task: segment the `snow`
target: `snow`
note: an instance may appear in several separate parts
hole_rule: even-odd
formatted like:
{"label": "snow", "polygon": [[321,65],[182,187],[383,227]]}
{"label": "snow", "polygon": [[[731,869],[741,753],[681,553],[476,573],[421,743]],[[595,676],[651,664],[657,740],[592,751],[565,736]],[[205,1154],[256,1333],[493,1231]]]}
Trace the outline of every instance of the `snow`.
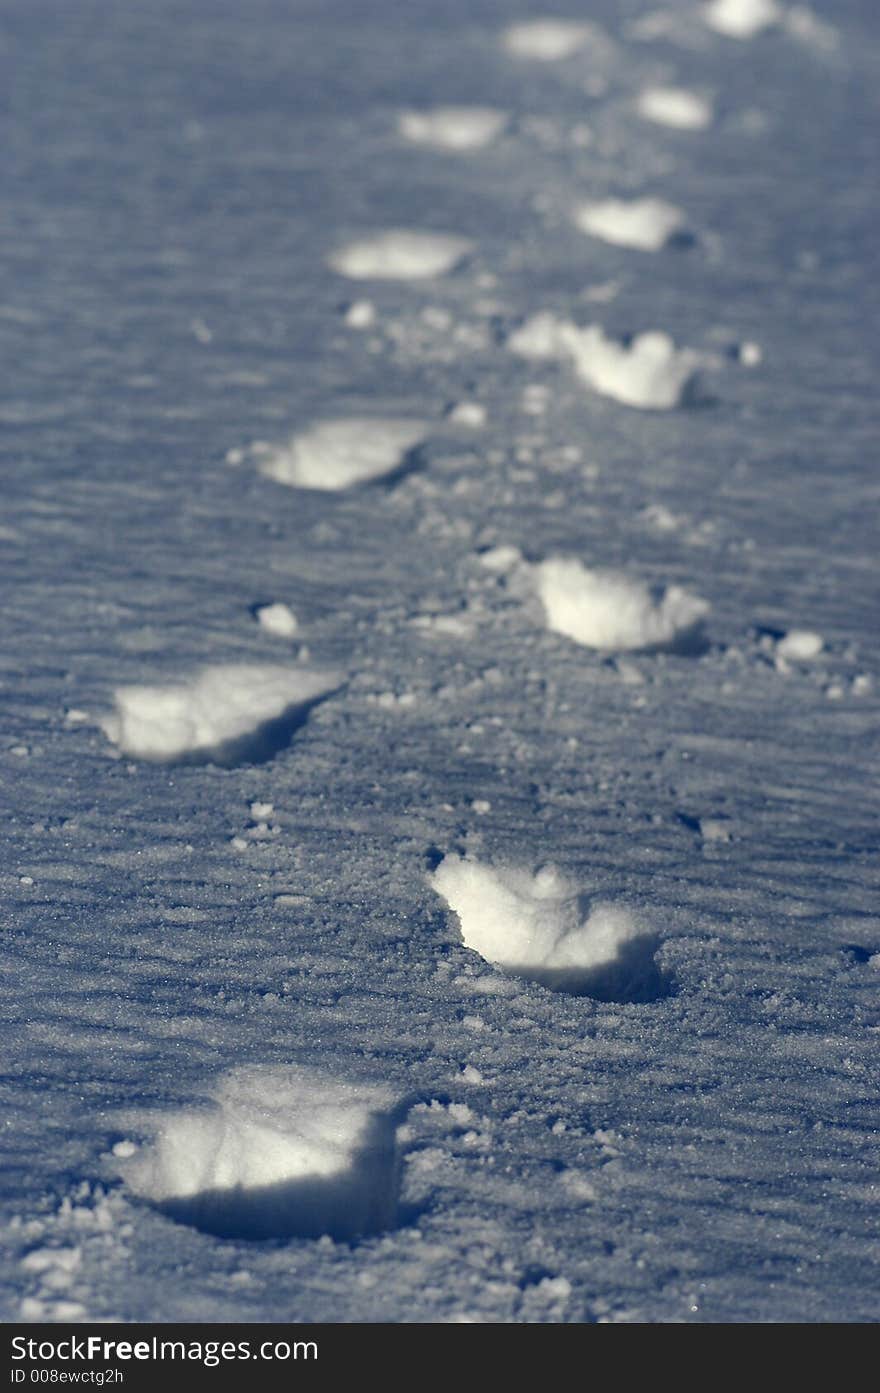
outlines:
{"label": "snow", "polygon": [[648,251],[659,251],[685,224],[685,217],[681,210],[662,199],[647,197],[631,200],[609,199],[583,204],[576,210],[575,221],[581,231],[614,245]]}
{"label": "snow", "polygon": [[334,492],[379,479],[393,473],[403,465],[407,456],[424,438],[429,427],[422,421],[377,417],[355,417],[320,421],[291,439],[287,445],[275,447],[259,443],[250,448],[262,474],[276,482],[291,487]]}
{"label": "snow", "polygon": [[708,26],[721,34],[744,40],[750,39],[781,20],[782,10],[775,0],[712,0],[703,9],[703,17]]}
{"label": "snow", "polygon": [[[1,48],[6,146],[0,528],[3,1137],[0,1195],[0,1315],[9,1322],[408,1323],[876,1323],[877,1317],[878,768],[876,187],[868,177],[880,81],[878,7],[869,0],[780,0],[781,19],[744,40],[707,26],[703,0],[513,4],[504,0],[210,4],[197,0],[87,6],[6,0]],[[471,250],[436,279],[346,278],[327,257],[390,228],[463,237]],[[656,253],[582,234],[578,207],[651,198],[683,210],[691,237]],[[477,106],[507,114],[499,138],[465,153],[405,138],[398,115]],[[595,29],[558,62],[512,54],[502,31],[553,15]],[[681,131],[639,117],[638,94],[659,86],[712,99],[712,124]],[[553,629],[538,586],[554,562],[573,636]]]}
{"label": "snow", "polygon": [[677,586],[670,586],[656,599],[645,584],[625,574],[590,570],[575,558],[551,557],[534,568],[535,585],[545,611],[548,627],[587,647],[612,651],[656,649],[692,639],[709,612],[709,603]]}
{"label": "snow", "polygon": [[699,354],[689,349],[678,349],[669,335],[661,331],[649,331],[638,334],[629,345],[616,342],[606,336],[601,326],[593,325],[580,329],[573,325],[564,325],[560,331],[560,343],[573,361],[577,373],[588,386],[602,395],[629,406],[645,410],[669,410],[681,404],[686,391],[702,361]]}
{"label": "snow", "polygon": [[328,265],[339,274],[355,280],[421,280],[442,276],[453,270],[474,249],[471,240],[455,234],[401,229],[393,229],[383,233],[351,242],[330,255]]}
{"label": "snow", "polygon": [[306,1068],[252,1068],[232,1071],[217,1081],[209,1107],[189,1107],[138,1119],[151,1138],[130,1156],[118,1156],[118,1170],[130,1190],[179,1222],[221,1237],[247,1239],[330,1236],[342,1242],[389,1228],[395,1220],[399,1172],[392,1117],[394,1100],[387,1086],[346,1082]]}
{"label": "snow", "polygon": [[589,44],[595,33],[592,25],[578,20],[561,18],[548,18],[521,22],[510,26],[502,36],[504,48],[514,57],[547,62],[554,62],[566,59],[577,53]]}
{"label": "snow", "polygon": [[778,642],[776,646],[777,655],[782,658],[798,661],[811,660],[819,656],[823,649],[824,643],[820,634],[807,630],[791,629]]}
{"label": "snow", "polygon": [[256,608],[255,614],[260,627],[272,636],[280,638],[289,638],[294,636],[298,631],[299,626],[297,618],[289,606],[281,602],[276,602]]}
{"label": "snow", "polygon": [[399,115],[399,129],[402,136],[414,144],[431,146],[454,152],[468,152],[485,148],[495,140],[505,128],[508,118],[506,112],[484,107],[441,107],[431,109],[405,111]]}
{"label": "snow", "polygon": [[114,692],[115,710],[100,720],[105,735],[124,752],[144,760],[169,761],[192,758],[225,762],[259,758],[264,745],[271,745],[284,734],[276,728],[278,722],[287,722],[338,687],[341,678],[335,673],[290,665],[225,664],[208,667],[191,677],[167,684],[120,687]]}
{"label": "snow", "polygon": [[711,124],[713,117],[712,107],[705,98],[696,93],[677,88],[651,87],[641,92],[638,99],[637,108],[640,115],[648,121],[676,129],[697,131],[705,129]]}
{"label": "snow", "polygon": [[516,866],[491,867],[452,854],[444,859],[430,878],[433,887],[458,917],[464,943],[487,961],[555,990],[624,1000],[654,993],[660,980],[654,957],[659,944],[658,936],[627,908],[598,901],[585,914],[578,886],[552,865],[546,865],[532,875],[528,868]]}

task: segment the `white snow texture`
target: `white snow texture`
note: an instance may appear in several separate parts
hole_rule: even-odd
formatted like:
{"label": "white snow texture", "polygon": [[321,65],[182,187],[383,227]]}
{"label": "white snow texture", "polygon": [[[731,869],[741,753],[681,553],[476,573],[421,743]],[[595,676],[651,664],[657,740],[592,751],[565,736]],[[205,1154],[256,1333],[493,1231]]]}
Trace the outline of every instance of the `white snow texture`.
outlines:
{"label": "white snow texture", "polygon": [[503,130],[508,119],[506,113],[493,108],[479,107],[440,107],[421,110],[410,110],[400,113],[399,130],[404,138],[415,144],[431,146],[454,152],[467,152],[484,148],[495,140]]}
{"label": "white snow texture", "polygon": [[576,224],[585,233],[615,245],[648,251],[656,251],[663,247],[674,234],[682,230],[685,222],[684,214],[677,208],[664,200],[655,198],[640,198],[632,200],[608,199],[581,205],[575,215]]}

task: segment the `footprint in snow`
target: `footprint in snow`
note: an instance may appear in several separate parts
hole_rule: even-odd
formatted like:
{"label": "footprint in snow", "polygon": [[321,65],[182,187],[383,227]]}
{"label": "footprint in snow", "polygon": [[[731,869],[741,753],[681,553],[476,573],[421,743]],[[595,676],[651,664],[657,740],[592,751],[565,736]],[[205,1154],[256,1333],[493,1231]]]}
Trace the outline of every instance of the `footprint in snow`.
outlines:
{"label": "footprint in snow", "polygon": [[452,234],[396,229],[354,241],[331,254],[327,262],[332,270],[351,279],[418,280],[441,276],[455,269],[474,248],[471,239]]}
{"label": "footprint in snow", "polygon": [[548,628],[590,648],[612,652],[664,650],[693,655],[706,651],[706,643],[702,630],[710,609],[708,602],[678,586],[670,586],[657,598],[645,584],[620,572],[587,569],[576,558],[552,557],[530,568],[533,585],[542,603]]}
{"label": "footprint in snow", "polygon": [[669,986],[655,962],[659,936],[626,907],[602,902],[586,904],[575,883],[551,865],[534,874],[521,866],[489,866],[455,855],[447,855],[430,876],[428,881],[458,917],[464,944],[492,964],[557,991],[615,1001],[653,1001],[666,993]]}
{"label": "footprint in snow", "polygon": [[651,252],[659,251],[677,236],[681,236],[685,227],[685,217],[680,209],[662,199],[648,197],[632,200],[608,199],[583,204],[575,211],[574,220],[577,227],[586,234],[613,245]]}
{"label": "footprint in snow", "polygon": [[166,685],[121,687],[114,692],[115,710],[99,722],[106,736],[125,753],[144,760],[174,763],[214,763],[227,766],[265,761],[284,748],[318,702],[339,687],[342,679],[338,673],[291,665],[224,664],[207,667],[190,678]]}
{"label": "footprint in snow", "polygon": [[321,420],[280,446],[257,442],[250,447],[248,453],[264,476],[290,487],[334,492],[394,475],[406,467],[410,454],[424,441],[429,429],[426,422],[402,418],[357,417]]}
{"label": "footprint in snow", "polygon": [[508,123],[507,114],[494,108],[449,106],[401,112],[398,119],[398,129],[402,137],[414,144],[429,146],[448,151],[464,153],[485,148],[499,137]]}
{"label": "footprint in snow", "polygon": [[775,0],[712,0],[702,8],[702,17],[705,24],[716,32],[730,37],[746,40],[781,22],[784,13]]}
{"label": "footprint in snow", "polygon": [[220,1079],[207,1105],[188,1107],[158,1115],[139,1114],[132,1122],[150,1138],[141,1148],[125,1141],[114,1148],[114,1168],[132,1192],[175,1220],[224,1239],[253,1240],[329,1237],[347,1242],[391,1229],[398,1220],[400,1161],[395,1133],[401,1107],[387,1086],[343,1081],[306,1068],[253,1067],[234,1070]]}
{"label": "footprint in snow", "polygon": [[502,45],[509,54],[517,58],[528,59],[544,62],[556,62],[569,58],[588,46],[596,33],[594,26],[580,20],[547,18],[533,21],[525,21],[511,25],[502,33]]}
{"label": "footprint in snow", "polygon": [[711,125],[713,118],[712,106],[704,97],[684,89],[655,87],[646,89],[640,94],[637,103],[638,114],[646,120],[678,130],[704,130]]}
{"label": "footprint in snow", "polygon": [[715,364],[708,356],[689,349],[678,349],[669,335],[659,330],[640,334],[627,343],[608,338],[599,324],[582,327],[548,313],[541,313],[528,320],[508,337],[507,347],[519,356],[533,360],[558,360],[570,362],[581,380],[594,391],[622,404],[642,410],[670,410],[686,402],[694,389],[697,370]]}

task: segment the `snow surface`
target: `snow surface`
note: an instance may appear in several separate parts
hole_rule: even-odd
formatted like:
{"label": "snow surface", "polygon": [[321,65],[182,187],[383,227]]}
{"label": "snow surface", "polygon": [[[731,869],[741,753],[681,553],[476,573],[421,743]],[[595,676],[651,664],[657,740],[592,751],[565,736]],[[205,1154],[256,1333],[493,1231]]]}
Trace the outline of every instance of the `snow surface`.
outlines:
{"label": "snow surface", "polygon": [[[75,3],[6,0],[0,56],[4,97],[2,495],[0,499],[3,1046],[0,1311],[26,1321],[875,1322],[879,1315],[877,1040],[880,1027],[877,495],[876,179],[880,28],[875,0],[815,0],[745,41],[710,28],[701,0],[583,0],[530,7],[515,0]],[[512,965],[508,942],[484,958],[427,878],[445,864],[483,868],[480,906],[510,897],[502,928],[533,921],[580,932],[603,904],[657,936],[631,957],[642,984],[538,982]],[[677,587],[712,604],[702,644],[597,650],[547,629],[534,570],[555,557],[626,578],[652,600]],[[321,423],[376,421],[431,425],[377,487],[280,487],[242,442],[268,441],[263,460]],[[652,197],[684,210],[700,237],[658,256],[582,236],[571,216],[580,203]],[[464,237],[471,248],[446,277],[400,280],[400,244],[377,261],[395,276],[347,280],[327,258],[387,227]],[[398,112],[477,105],[510,114],[503,138],[459,157],[400,138]],[[564,60],[532,61],[501,41],[511,26],[557,18],[596,26]],[[638,94],[657,86],[713,96],[713,124],[680,132],[637,116]],[[158,760],[120,748],[94,722],[131,689],[151,692],[135,721]],[[593,378],[659,388],[675,410],[632,410],[580,378],[579,359]],[[722,366],[702,400],[683,390],[674,346]],[[344,675],[333,697],[300,707],[304,672]],[[299,632],[280,639],[254,617],[281,602],[299,619]],[[570,893],[535,895],[535,873],[550,862]],[[304,1155],[333,1167],[304,1205]],[[663,330],[643,362],[627,334]],[[460,403],[480,404],[482,427],[446,414]],[[200,673],[233,674],[198,698]],[[264,688],[242,672],[283,668]],[[531,355],[508,350],[531,324]]]}

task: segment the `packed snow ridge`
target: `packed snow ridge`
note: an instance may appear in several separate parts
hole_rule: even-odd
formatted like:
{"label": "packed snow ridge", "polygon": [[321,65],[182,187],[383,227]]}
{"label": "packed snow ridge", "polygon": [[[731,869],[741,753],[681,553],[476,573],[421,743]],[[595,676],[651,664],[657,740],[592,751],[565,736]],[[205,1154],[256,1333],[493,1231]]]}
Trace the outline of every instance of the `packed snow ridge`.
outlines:
{"label": "packed snow ridge", "polygon": [[519,356],[531,359],[568,359],[585,384],[600,394],[626,405],[640,409],[671,409],[681,404],[697,370],[706,360],[691,349],[677,349],[671,337],[662,331],[647,331],[624,344],[608,338],[599,324],[581,327],[548,313],[541,313],[528,320],[508,337],[508,347]]}
{"label": "packed snow ridge", "polygon": [[717,32],[734,38],[747,39],[780,22],[783,12],[774,0],[712,0],[702,11],[704,22]]}
{"label": "packed snow ridge", "polygon": [[658,599],[644,583],[619,572],[587,569],[575,558],[554,557],[537,564],[533,569],[535,587],[544,608],[548,628],[586,647],[609,651],[639,651],[665,649],[687,651],[698,647],[703,623],[710,610],[709,603],[678,586],[669,586]]}
{"label": "packed snow ridge", "polygon": [[511,865],[492,867],[450,853],[430,876],[432,886],[459,918],[463,942],[487,961],[552,989],[609,1000],[653,1000],[664,992],[663,980],[655,962],[659,938],[626,907],[605,903],[586,904],[575,883],[553,866],[546,866],[533,875],[528,869]]}
{"label": "packed snow ridge", "polygon": [[505,128],[508,120],[507,114],[494,108],[476,107],[441,106],[425,110],[410,110],[400,113],[397,127],[403,137],[413,143],[455,152],[466,152],[484,148],[495,140]]}
{"label": "packed snow ridge", "polygon": [[443,275],[454,269],[474,249],[471,239],[452,234],[397,229],[352,242],[329,256],[328,264],[334,271],[351,279],[366,280],[371,279],[412,280],[427,279]]}
{"label": "packed snow ridge", "polygon": [[143,1114],[137,1121],[151,1139],[140,1148],[116,1147],[117,1168],[130,1189],[176,1220],[221,1237],[254,1240],[328,1235],[342,1242],[386,1230],[395,1224],[399,1178],[394,1119],[395,1100],[386,1086],[346,1082],[306,1068],[253,1067],[235,1070],[219,1079],[210,1106],[194,1106],[152,1117]]}
{"label": "packed snow ridge", "polygon": [[340,686],[340,674],[292,665],[223,664],[207,667],[189,679],[166,685],[121,687],[114,692],[115,710],[99,722],[106,736],[124,752],[140,759],[156,761],[216,762],[224,765],[265,760],[285,746],[316,702]]}
{"label": "packed snow ridge", "polygon": [[385,477],[401,468],[410,452],[424,440],[428,427],[423,421],[399,418],[356,417],[321,420],[280,447],[259,443],[251,446],[250,452],[263,475],[287,486],[326,491],[338,491]]}
{"label": "packed snow ridge", "polygon": [[655,123],[682,130],[703,130],[711,124],[713,115],[711,105],[702,97],[685,89],[656,87],[645,89],[639,96],[637,106],[638,112],[642,117]]}
{"label": "packed snow ridge", "polygon": [[661,199],[648,197],[634,200],[609,199],[582,204],[575,213],[575,224],[585,233],[614,245],[648,251],[658,251],[685,226],[684,214],[678,208]]}
{"label": "packed snow ridge", "polygon": [[502,35],[502,45],[514,57],[550,62],[566,59],[584,48],[591,40],[595,32],[592,25],[577,20],[548,18],[541,20],[520,22],[508,27]]}

